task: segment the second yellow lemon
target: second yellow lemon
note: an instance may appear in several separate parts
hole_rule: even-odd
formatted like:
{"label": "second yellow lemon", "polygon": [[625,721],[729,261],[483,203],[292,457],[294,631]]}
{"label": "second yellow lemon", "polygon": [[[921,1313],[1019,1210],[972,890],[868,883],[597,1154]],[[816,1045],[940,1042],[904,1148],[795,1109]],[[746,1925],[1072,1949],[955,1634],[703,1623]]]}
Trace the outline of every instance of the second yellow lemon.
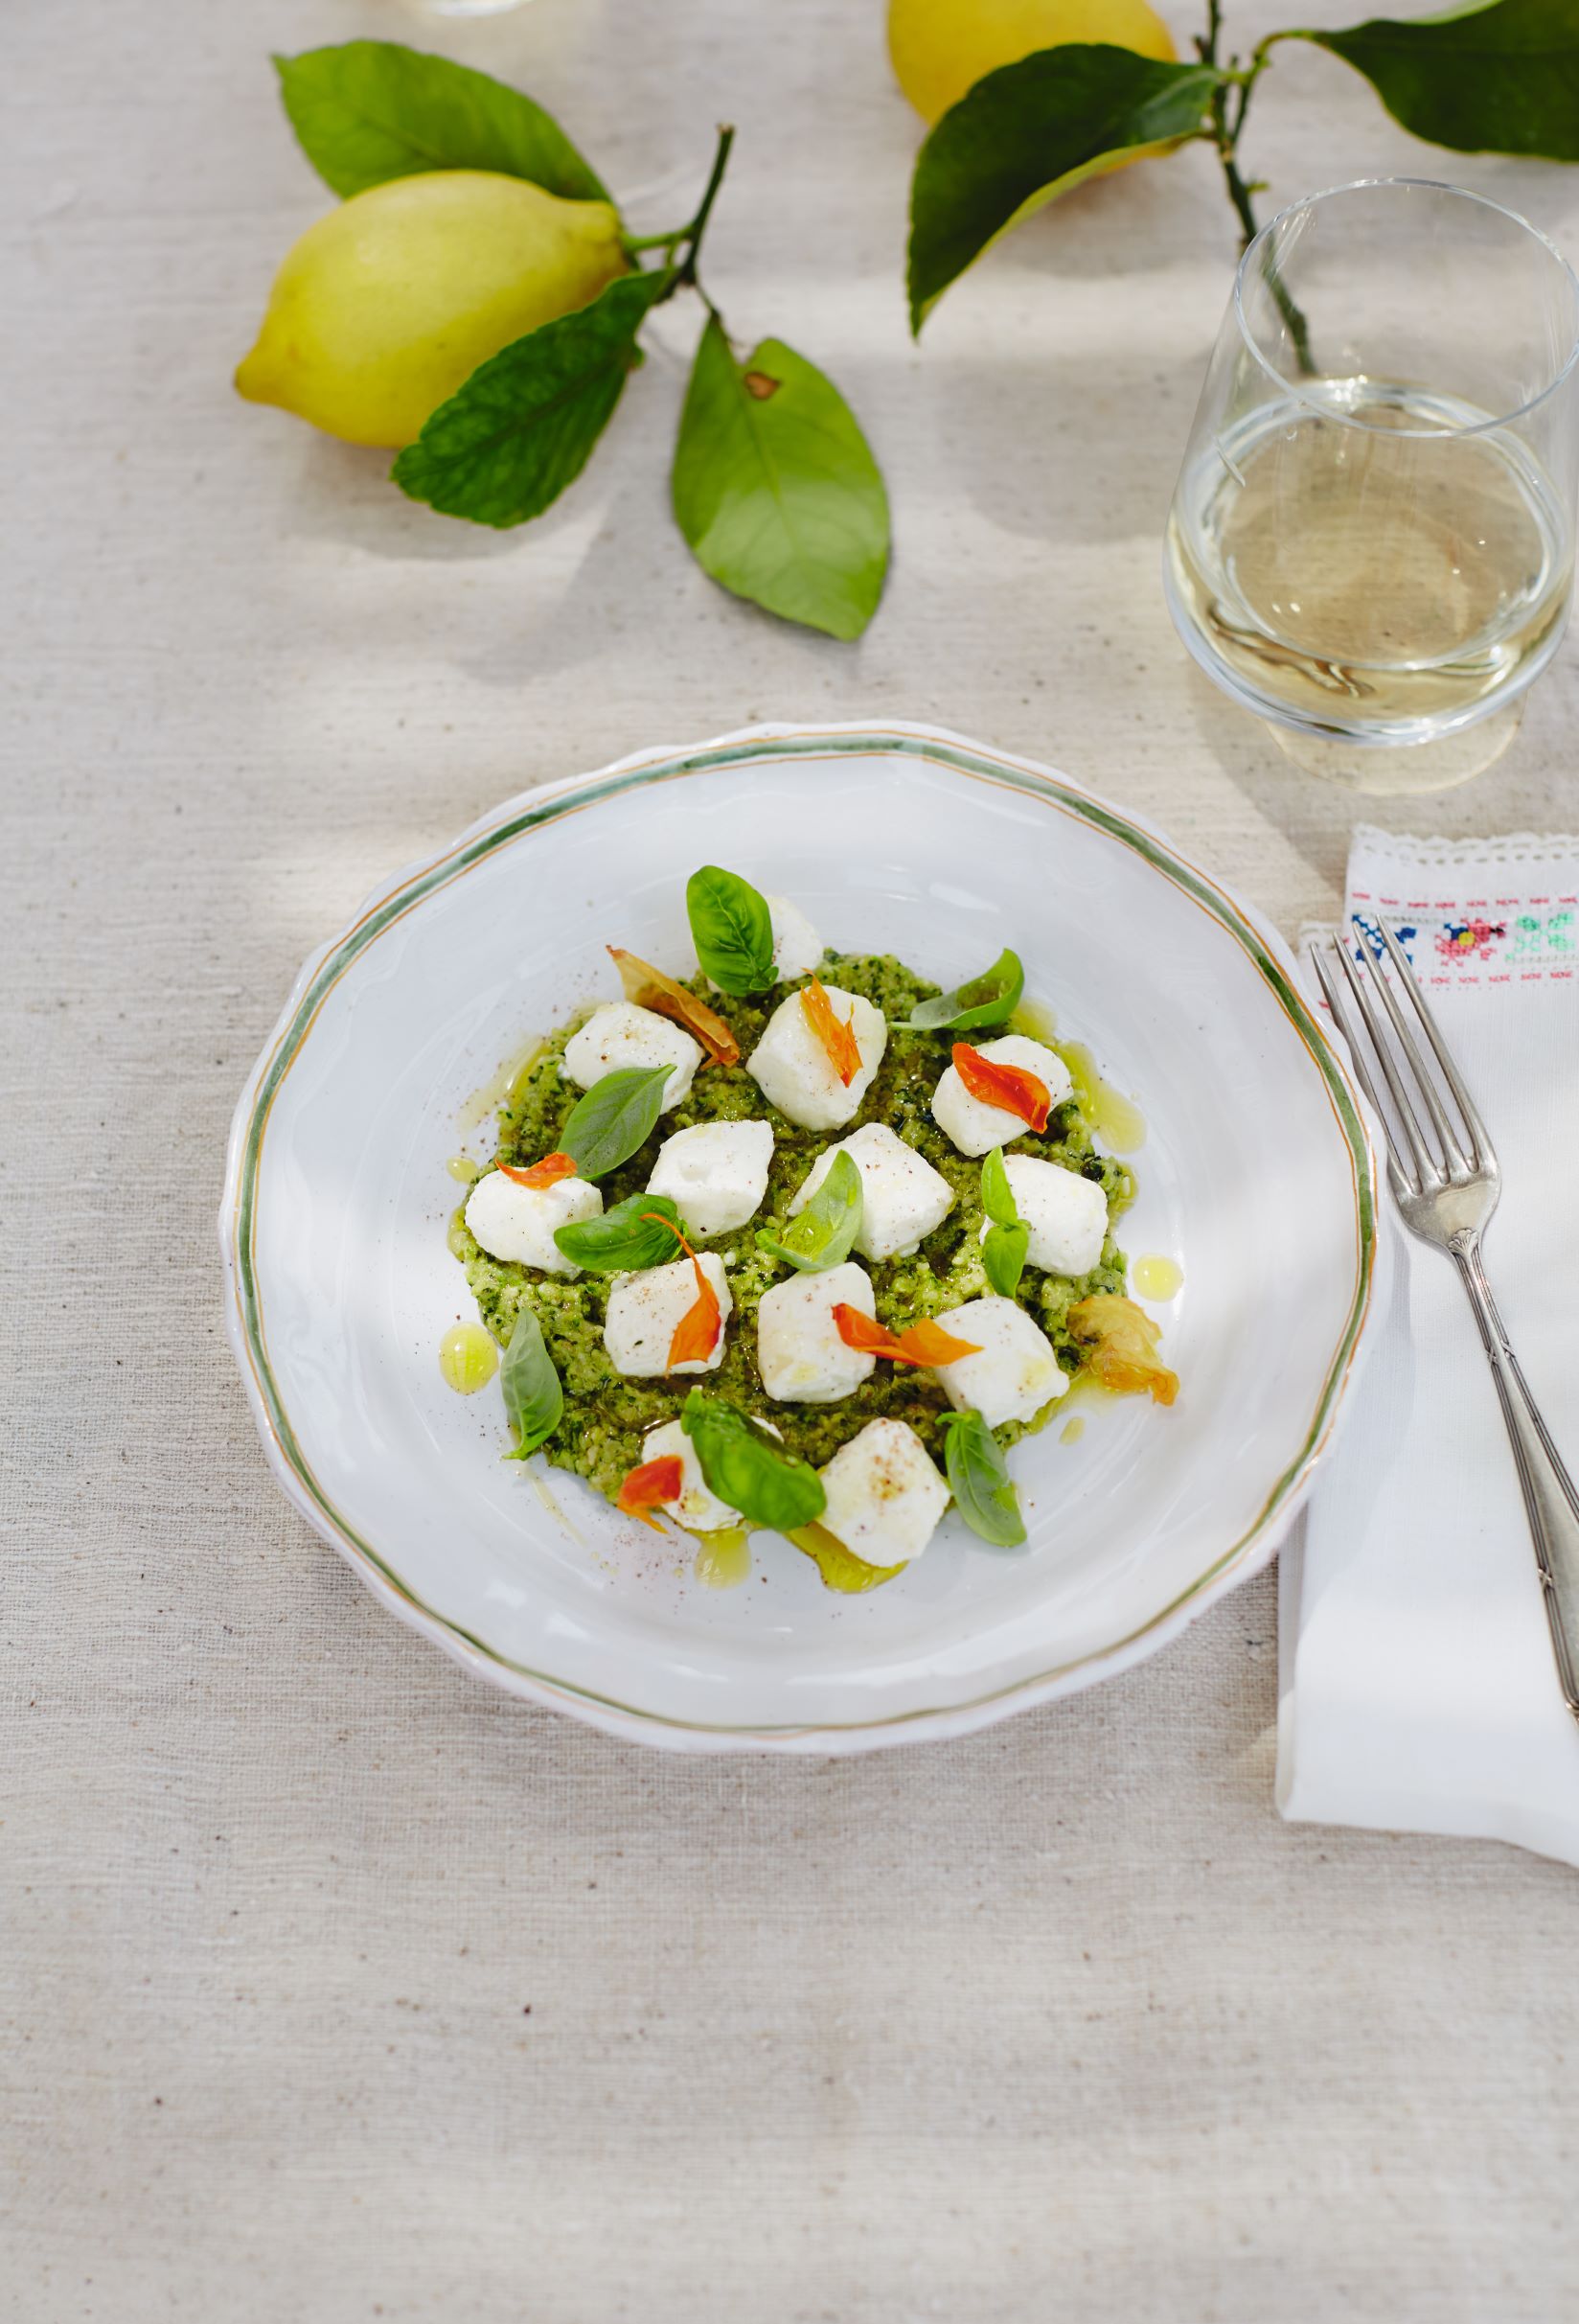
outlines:
{"label": "second yellow lemon", "polygon": [[904,94],[930,124],[951,107],[986,74],[1041,49],[1074,43],[1110,43],[1158,60],[1173,60],[1177,53],[1167,28],[1145,0],[976,0],[965,7],[957,0],[889,0],[888,37],[893,66]]}
{"label": "second yellow lemon", "polygon": [[483,361],[540,324],[585,305],[628,267],[614,210],[605,202],[565,200],[521,178],[461,171],[410,175],[357,194],[307,230],[280,267],[258,342],[237,371],[236,386],[249,400],[284,406],[330,433],[354,442],[394,448],[412,442],[428,417]]}

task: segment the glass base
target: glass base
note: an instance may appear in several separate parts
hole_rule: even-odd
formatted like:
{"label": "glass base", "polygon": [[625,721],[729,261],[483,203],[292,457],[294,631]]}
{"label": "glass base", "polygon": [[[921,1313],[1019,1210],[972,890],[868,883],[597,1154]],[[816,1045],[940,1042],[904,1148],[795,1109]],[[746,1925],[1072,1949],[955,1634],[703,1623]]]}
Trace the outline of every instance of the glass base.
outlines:
{"label": "glass base", "polygon": [[1522,695],[1518,701],[1463,729],[1434,741],[1411,745],[1356,745],[1341,738],[1312,734],[1267,721],[1268,730],[1286,755],[1306,773],[1354,792],[1394,795],[1440,792],[1466,783],[1487,770],[1502,756],[1518,732],[1524,709]]}
{"label": "glass base", "polygon": [[420,16],[446,18],[464,18],[488,16],[508,12],[522,4],[522,0],[405,0],[408,10]]}

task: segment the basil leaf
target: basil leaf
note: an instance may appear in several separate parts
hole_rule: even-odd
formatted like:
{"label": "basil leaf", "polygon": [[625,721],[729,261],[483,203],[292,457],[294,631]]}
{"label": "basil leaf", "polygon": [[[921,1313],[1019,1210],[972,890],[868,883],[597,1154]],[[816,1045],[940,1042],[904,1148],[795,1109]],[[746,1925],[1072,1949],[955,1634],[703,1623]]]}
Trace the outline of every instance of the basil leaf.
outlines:
{"label": "basil leaf", "polygon": [[1026,1534],[1015,1485],[1010,1479],[1003,1452],[979,1411],[973,1409],[949,1416],[946,1424],[945,1463],[949,1482],[961,1515],[972,1530],[995,1547],[1015,1547],[1025,1542]]}
{"label": "basil leaf", "polygon": [[855,418],[833,382],[778,339],[763,340],[740,365],[717,318],[710,317],[698,347],[680,425],[672,475],[673,505],[680,529],[701,566],[722,587],[792,622],[851,641],[862,632],[877,609],[887,568],[891,530],[883,479]]}
{"label": "basil leaf", "polygon": [[1013,1298],[1018,1287],[1026,1261],[1030,1230],[1025,1224],[1005,1225],[995,1223],[989,1226],[983,1244],[984,1268],[993,1290],[1002,1297]]}
{"label": "basil leaf", "polygon": [[815,1521],[826,1508],[826,1493],[814,1469],[778,1447],[767,1431],[721,1399],[692,1389],[681,1412],[682,1427],[695,1445],[706,1484],[723,1501],[752,1522],[781,1531]]}
{"label": "basil leaf", "polygon": [[1030,1230],[1020,1222],[1001,1146],[994,1148],[983,1161],[980,1183],[981,1199],[989,1223],[983,1241],[983,1262],[991,1286],[999,1296],[1012,1298],[1018,1289],[1026,1262]]}
{"label": "basil leaf", "polygon": [[908,286],[912,332],[917,334],[936,299],[996,240],[1023,219],[1120,157],[1130,159],[1201,132],[1212,94],[1226,77],[1209,65],[1156,62],[1114,45],[1075,44],[1044,49],[986,75],[936,124],[921,149],[912,184]]}
{"label": "basil leaf", "polygon": [[1497,0],[1495,5],[1407,21],[1374,19],[1341,32],[1297,31],[1284,36],[1304,38],[1336,54],[1370,81],[1389,112],[1416,136],[1461,152],[1488,150],[1571,162],[1579,159],[1579,15],[1570,0]]}
{"label": "basil leaf", "polygon": [[850,1254],[860,1229],[863,1211],[863,1185],[859,1170],[848,1151],[840,1149],[810,1203],[777,1235],[764,1229],[755,1237],[760,1248],[804,1272],[820,1272],[841,1263]]}
{"label": "basil leaf", "polygon": [[565,1225],[555,1231],[554,1239],[561,1252],[583,1269],[594,1273],[632,1272],[657,1265],[680,1255],[679,1232],[685,1231],[675,1205],[670,1198],[636,1192],[600,1216]]}
{"label": "basil leaf", "polygon": [[980,1188],[983,1208],[991,1221],[1009,1227],[1018,1224],[1019,1216],[1006,1169],[1003,1148],[997,1145],[984,1159],[981,1172]]}
{"label": "basil leaf", "polygon": [[525,178],[566,199],[609,199],[606,187],[551,117],[530,98],[485,74],[398,43],[362,39],[274,58],[287,116],[309,161],[332,190],[343,197],[407,174],[461,169],[486,171]]}
{"label": "basil leaf", "polygon": [[408,495],[443,513],[503,529],[540,515],[580,473],[619,401],[628,375],[641,360],[635,335],[651,308],[668,295],[676,278],[674,268],[629,274],[611,283],[589,305],[536,328],[480,365],[453,396],[431,412],[417,439],[398,453],[391,477]]}
{"label": "basil leaf", "polygon": [[500,1368],[500,1382],[507,1417],[517,1432],[517,1443],[505,1459],[525,1460],[547,1440],[557,1428],[563,1413],[563,1395],[560,1377],[547,1349],[538,1317],[529,1305],[522,1303]]}
{"label": "basil leaf", "polygon": [[622,1069],[605,1075],[576,1102],[560,1134],[558,1150],[570,1154],[581,1176],[591,1181],[607,1174],[636,1152],[651,1134],[661,1113],[664,1090],[675,1069],[669,1065],[649,1069]]}
{"label": "basil leaf", "polygon": [[769,988],[776,980],[770,910],[761,892],[738,876],[716,865],[704,865],[691,875],[686,891],[687,914],[699,967],[722,992],[741,997]]}
{"label": "basil leaf", "polygon": [[951,991],[917,1005],[906,1022],[911,1029],[978,1029],[1007,1022],[1023,995],[1024,978],[1022,963],[1014,952],[1006,949],[989,970]]}

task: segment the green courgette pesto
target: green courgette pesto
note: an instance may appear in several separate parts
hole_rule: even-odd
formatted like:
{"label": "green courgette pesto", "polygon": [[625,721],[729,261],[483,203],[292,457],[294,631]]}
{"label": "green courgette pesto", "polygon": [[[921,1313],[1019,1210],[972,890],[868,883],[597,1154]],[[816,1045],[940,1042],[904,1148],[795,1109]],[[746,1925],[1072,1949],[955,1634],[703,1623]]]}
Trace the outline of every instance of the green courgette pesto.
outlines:
{"label": "green courgette pesto", "polygon": [[[864,1265],[873,1280],[878,1318],[895,1329],[992,1292],[981,1261],[980,1162],[961,1156],[930,1117],[929,1102],[956,1034],[909,1032],[904,1022],[915,1005],[939,990],[892,957],[828,954],[818,969],[824,982],[864,997],[881,1010],[889,1025],[886,1054],[855,1120],[833,1132],[800,1130],[769,1106],[744,1067],[703,1066],[684,1102],[663,1115],[646,1147],[601,1182],[606,1207],[645,1188],[661,1143],[675,1131],[706,1121],[767,1117],[776,1136],[766,1203],[744,1227],[701,1245],[724,1258],[734,1300],[722,1365],[702,1378],[707,1389],[774,1422],[789,1450],[819,1467],[876,1416],[895,1417],[912,1425],[941,1466],[946,1398],[928,1375],[881,1362],[870,1379],[835,1405],[777,1403],[766,1395],[756,1369],[754,1314],[763,1293],[791,1271],[757,1249],[757,1230],[788,1217],[788,1206],[822,1149],[864,1122],[885,1122],[948,1180],[958,1197],[948,1217],[912,1256]],[[534,1308],[564,1387],[564,1416],[544,1448],[549,1461],[583,1477],[612,1501],[628,1472],[642,1461],[645,1433],[676,1416],[695,1377],[630,1379],[614,1371],[601,1337],[611,1277],[550,1277],[484,1253],[458,1214],[449,1232],[485,1322],[500,1344],[508,1343],[522,1300]],[[561,1125],[581,1092],[561,1070],[561,1053],[585,1012],[549,1040],[500,1113],[497,1160],[525,1166],[557,1148]],[[1064,1369],[1074,1376],[1085,1353],[1066,1328],[1067,1310],[1090,1293],[1124,1293],[1127,1265],[1110,1231],[1099,1267],[1079,1280],[1025,1270],[1017,1297],[1050,1338]],[[1102,1184],[1109,1198],[1110,1226],[1133,1196],[1133,1177],[1123,1163],[1097,1152],[1077,1097],[1054,1111],[1045,1135],[1016,1139],[1014,1152],[1054,1160]],[[728,1022],[748,1058],[773,1008],[808,979],[791,979],[752,1000],[718,994],[698,975],[691,987]],[[1012,1423],[995,1432],[1006,1447],[1025,1432]]]}

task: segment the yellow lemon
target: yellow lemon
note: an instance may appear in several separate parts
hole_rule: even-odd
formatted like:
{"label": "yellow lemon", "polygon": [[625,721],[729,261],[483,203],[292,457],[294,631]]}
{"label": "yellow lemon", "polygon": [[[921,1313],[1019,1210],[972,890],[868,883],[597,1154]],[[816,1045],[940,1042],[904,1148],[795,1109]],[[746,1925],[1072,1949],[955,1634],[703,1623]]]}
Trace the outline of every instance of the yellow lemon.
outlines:
{"label": "yellow lemon", "polygon": [[928,123],[934,122],[986,74],[1041,49],[1074,43],[1109,43],[1158,60],[1173,60],[1177,54],[1167,28],[1144,0],[889,0],[888,39],[893,67],[905,96]]}
{"label": "yellow lemon", "polygon": [[458,171],[405,176],[355,195],[306,231],[279,268],[258,342],[236,373],[236,387],[249,400],[276,404],[348,441],[393,448],[406,445],[480,363],[539,324],[585,305],[628,267],[615,211],[607,203],[565,200],[526,180],[490,173]]}

